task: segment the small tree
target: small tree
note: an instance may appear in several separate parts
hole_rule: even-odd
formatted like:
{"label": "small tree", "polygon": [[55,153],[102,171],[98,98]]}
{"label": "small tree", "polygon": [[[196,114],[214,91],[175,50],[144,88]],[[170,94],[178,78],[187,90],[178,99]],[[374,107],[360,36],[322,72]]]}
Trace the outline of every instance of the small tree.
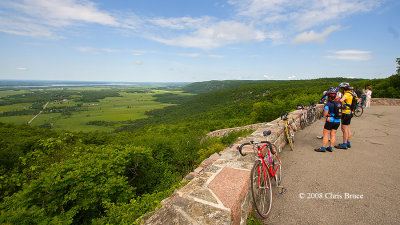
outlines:
{"label": "small tree", "polygon": [[397,73],[400,77],[400,58],[397,58],[396,61],[397,62],[399,66],[397,68]]}

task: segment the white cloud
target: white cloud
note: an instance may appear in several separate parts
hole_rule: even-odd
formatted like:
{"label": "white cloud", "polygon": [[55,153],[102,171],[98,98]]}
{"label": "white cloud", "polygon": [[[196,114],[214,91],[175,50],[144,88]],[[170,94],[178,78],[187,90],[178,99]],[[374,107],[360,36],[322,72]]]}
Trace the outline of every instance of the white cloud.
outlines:
{"label": "white cloud", "polygon": [[223,58],[226,56],[222,55],[210,54],[206,56],[209,56],[207,57],[214,58]]}
{"label": "white cloud", "polygon": [[249,18],[255,22],[260,21],[267,23],[279,23],[284,22],[298,30],[303,30],[348,16],[354,14],[362,12],[369,12],[381,4],[381,0],[301,0],[297,1],[285,0],[228,0],[228,3],[235,6],[239,15]]}
{"label": "white cloud", "polygon": [[365,61],[370,59],[371,57],[372,52],[370,51],[352,50],[342,50],[338,51],[332,51],[333,54],[328,56],[325,56],[325,58],[341,60],[360,61]]}
{"label": "white cloud", "polygon": [[140,50],[124,49],[120,49],[102,48],[96,48],[84,46],[79,46],[81,47],[75,47],[74,49],[80,52],[91,53],[111,53],[109,54],[118,53],[128,53],[133,55],[134,56],[139,56],[147,54],[154,54],[158,52],[152,51]]}
{"label": "white cloud", "polygon": [[134,62],[136,65],[142,65],[143,63],[144,62],[138,60]]}
{"label": "white cloud", "polygon": [[24,12],[29,15],[46,20],[45,23],[55,26],[61,26],[70,25],[74,21],[86,22],[91,23],[96,23],[104,25],[108,25],[117,26],[118,24],[115,18],[108,13],[102,11],[97,8],[95,4],[89,1],[63,0],[19,0],[9,4],[10,6],[16,9]]}
{"label": "white cloud", "polygon": [[90,47],[75,47],[75,50],[82,52],[92,52],[96,50]]}
{"label": "white cloud", "polygon": [[369,12],[379,6],[382,0],[301,0],[297,1],[285,0],[227,0],[227,3],[234,7],[237,13],[223,20],[215,17],[208,16],[194,17],[188,16],[167,18],[158,16],[150,18],[140,17],[130,11],[108,11],[101,9],[100,5],[96,4],[91,0],[0,0],[0,31],[13,34],[43,38],[57,39],[62,37],[62,31],[70,26],[84,26],[88,24],[98,24],[115,28],[122,33],[149,39],[171,46],[198,48],[207,50],[231,44],[251,42],[261,42],[269,39],[275,43],[284,43],[286,37],[290,37],[294,34],[303,31],[293,41],[293,43],[303,43],[312,42],[321,43],[325,41],[325,37],[335,30],[335,25],[320,33],[315,32],[314,27],[323,25],[338,24],[339,19],[358,13]]}
{"label": "white cloud", "polygon": [[102,48],[101,50],[107,53],[119,53],[123,51],[123,50],[116,49]]}
{"label": "white cloud", "polygon": [[252,27],[240,22],[232,21],[220,21],[220,22],[206,26],[200,28],[193,32],[189,34],[184,34],[180,36],[170,38],[154,37],[153,36],[153,40],[169,45],[175,46],[188,47],[192,47],[206,49],[210,49],[219,47],[225,45],[229,44],[240,43],[250,41],[263,41],[267,36],[261,31],[257,30]]}
{"label": "white cloud", "polygon": [[27,68],[23,67],[17,67],[16,70],[23,71],[27,70]]}
{"label": "white cloud", "polygon": [[304,32],[296,36],[292,41],[293,44],[308,43],[319,43],[319,44],[327,42],[325,38],[334,31],[339,30],[340,28],[340,26],[331,26],[327,28],[322,32],[321,33],[317,33],[313,30],[312,30],[308,32]]}
{"label": "white cloud", "polygon": [[177,54],[177,56],[188,57],[202,57],[217,58],[222,58],[226,57],[224,55],[220,55],[212,54],[205,55],[198,53],[179,53],[181,54]]}
{"label": "white cloud", "polygon": [[176,55],[179,55],[177,56],[190,57],[198,57],[203,56],[201,54],[197,53],[181,53]]}
{"label": "white cloud", "polygon": [[296,77],[294,74],[293,76],[289,76],[288,79],[291,80],[295,79]]}
{"label": "white cloud", "polygon": [[37,37],[53,39],[58,39],[59,37],[52,31],[48,28],[45,26],[39,24],[35,24],[32,20],[27,18],[19,17],[10,18],[6,16],[2,16],[0,13],[0,31],[3,32],[16,35],[25,36]]}
{"label": "white cloud", "polygon": [[0,31],[12,34],[36,37],[42,37],[54,39],[61,38],[54,32],[60,30],[61,27],[76,25],[83,23],[95,23],[110,26],[123,26],[110,13],[102,11],[93,3],[86,0],[83,1],[71,0],[4,0],[0,3],[0,7],[3,7],[4,11],[0,11]]}
{"label": "white cloud", "polygon": [[196,18],[188,17],[168,18],[161,18],[149,19],[149,22],[161,27],[172,29],[182,30],[185,29],[190,29],[199,28],[207,24],[211,21],[211,18],[206,16],[207,17]]}
{"label": "white cloud", "polygon": [[273,76],[268,75],[264,75],[264,78],[267,79],[273,79]]}

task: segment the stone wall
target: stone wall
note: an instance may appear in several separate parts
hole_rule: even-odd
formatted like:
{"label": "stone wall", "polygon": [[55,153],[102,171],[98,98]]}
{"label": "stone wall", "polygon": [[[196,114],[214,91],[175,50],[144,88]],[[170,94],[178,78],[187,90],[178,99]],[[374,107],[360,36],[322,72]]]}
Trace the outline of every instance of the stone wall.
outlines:
{"label": "stone wall", "polygon": [[[178,190],[170,197],[162,201],[162,207],[145,220],[144,224],[230,224],[246,224],[247,217],[252,208],[252,197],[250,189],[250,171],[253,165],[256,156],[251,146],[245,146],[242,151],[248,155],[244,157],[239,154],[236,147],[243,143],[255,140],[261,141],[266,139],[262,134],[265,130],[272,130],[272,134],[268,137],[270,142],[275,144],[278,148],[278,152],[285,147],[286,143],[283,121],[276,119],[274,121],[237,128],[225,129],[211,133],[209,136],[218,136],[223,135],[233,130],[248,129],[257,129],[252,134],[244,138],[232,146],[218,153],[212,155],[201,163],[199,167],[185,177],[184,180],[191,180],[188,184]],[[295,110],[288,115],[295,122],[297,127],[300,127],[299,116],[307,111]],[[323,105],[317,105],[317,114],[323,110]]]}
{"label": "stone wall", "polygon": [[372,98],[371,101],[371,105],[400,105],[400,99],[396,99],[382,98]]}

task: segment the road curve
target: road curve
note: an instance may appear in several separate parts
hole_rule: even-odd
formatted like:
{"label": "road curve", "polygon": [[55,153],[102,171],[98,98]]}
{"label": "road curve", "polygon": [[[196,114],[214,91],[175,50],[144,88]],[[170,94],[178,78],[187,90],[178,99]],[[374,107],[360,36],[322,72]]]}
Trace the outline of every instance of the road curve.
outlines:
{"label": "road curve", "polygon": [[[312,150],[321,146],[322,140],[315,137],[322,134],[324,119],[320,120],[296,134],[295,151],[290,151],[287,147],[282,151],[280,156],[283,164],[283,184],[287,189],[286,194],[279,194],[275,187],[274,192],[274,199],[272,211],[270,217],[262,222],[266,224],[400,224],[400,143],[400,106],[373,106],[371,109],[366,109],[361,117],[352,119],[351,126],[353,137],[351,141],[352,148],[348,150],[342,150],[336,149],[332,152],[319,153]],[[342,132],[338,129],[337,138],[337,143],[342,143]]]}

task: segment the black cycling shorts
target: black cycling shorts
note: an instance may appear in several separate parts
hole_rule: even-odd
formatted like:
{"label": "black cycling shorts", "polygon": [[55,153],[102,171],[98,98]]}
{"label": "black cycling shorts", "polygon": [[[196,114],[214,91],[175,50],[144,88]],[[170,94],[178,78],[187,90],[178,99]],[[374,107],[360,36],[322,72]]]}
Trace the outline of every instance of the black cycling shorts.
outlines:
{"label": "black cycling shorts", "polygon": [[350,125],[351,120],[353,116],[354,115],[348,114],[342,114],[342,116],[341,121],[342,125]]}
{"label": "black cycling shorts", "polygon": [[339,122],[335,123],[331,122],[326,122],[324,126],[324,129],[329,130],[337,130],[340,124]]}

